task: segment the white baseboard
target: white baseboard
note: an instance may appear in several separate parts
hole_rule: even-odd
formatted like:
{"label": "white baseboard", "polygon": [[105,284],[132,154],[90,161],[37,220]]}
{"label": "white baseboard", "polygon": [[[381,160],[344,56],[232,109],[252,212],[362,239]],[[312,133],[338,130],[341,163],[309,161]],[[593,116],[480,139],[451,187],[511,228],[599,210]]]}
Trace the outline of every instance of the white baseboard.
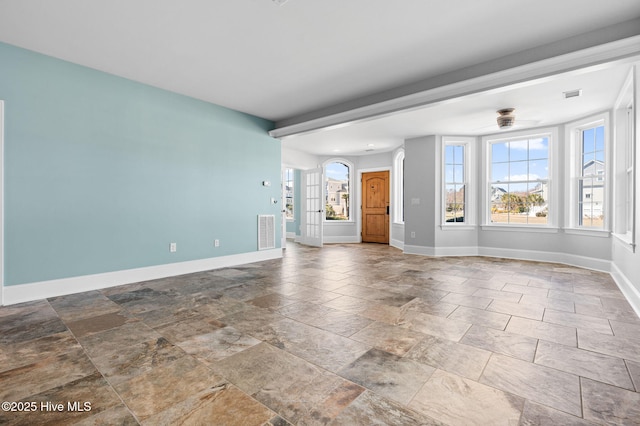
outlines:
{"label": "white baseboard", "polygon": [[412,246],[404,245],[404,253],[428,256],[481,256],[546,262],[563,264],[610,273],[619,288],[636,313],[640,318],[640,291],[620,270],[614,262],[600,259],[564,253],[535,251],[485,247],[462,247],[438,248],[419,246]]}
{"label": "white baseboard", "polygon": [[510,249],[486,247],[478,247],[478,255],[483,256],[536,261],[564,264],[604,272],[611,272],[611,261],[602,259],[582,256],[558,252],[551,252],[531,250]]}
{"label": "white baseboard", "polygon": [[404,252],[408,254],[413,254],[436,257],[449,256],[478,256],[478,247],[430,247],[422,246],[404,245]]}
{"label": "white baseboard", "polygon": [[324,236],[323,239],[323,243],[329,244],[348,243],[359,243],[361,242],[360,237],[354,236]]}
{"label": "white baseboard", "polygon": [[421,255],[428,256],[436,256],[435,251],[433,247],[419,246],[410,245],[404,244],[403,249],[404,249],[404,253],[409,254]]}
{"label": "white baseboard", "polygon": [[623,294],[638,316],[640,318],[640,291],[620,270],[613,261],[611,264],[611,275],[612,277]]}
{"label": "white baseboard", "polygon": [[611,272],[611,262],[607,260],[563,253],[513,249],[486,247],[431,247],[404,245],[404,252],[408,254],[413,254],[429,256],[482,256],[524,260],[540,261],[570,265],[600,271],[607,272]]}
{"label": "white baseboard", "polygon": [[390,241],[390,246],[397,248],[404,251],[404,242],[400,240],[392,239]]}
{"label": "white baseboard", "polygon": [[479,252],[478,247],[474,246],[472,247],[440,247],[436,248],[435,253],[436,251],[436,256],[478,256]]}
{"label": "white baseboard", "polygon": [[3,304],[8,305],[88,291],[162,278],[215,269],[280,258],[282,257],[282,248],[274,249],[189,261],[105,273],[37,282],[3,287]]}

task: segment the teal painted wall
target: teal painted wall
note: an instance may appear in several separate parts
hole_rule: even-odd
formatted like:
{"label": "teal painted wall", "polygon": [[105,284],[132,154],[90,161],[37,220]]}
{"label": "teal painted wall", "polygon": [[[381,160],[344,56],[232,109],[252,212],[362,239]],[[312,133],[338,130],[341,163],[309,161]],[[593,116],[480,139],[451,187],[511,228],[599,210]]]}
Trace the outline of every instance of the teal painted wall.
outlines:
{"label": "teal painted wall", "polygon": [[[280,142],[268,136],[272,122],[8,45],[0,43],[0,100],[5,100],[5,286],[257,251],[257,214],[273,214],[279,219],[280,204],[270,204],[270,197],[281,198],[279,185],[261,186],[262,181],[280,182]],[[170,242],[177,242],[177,253],[169,253]],[[214,248],[213,239],[220,239],[220,247]],[[277,226],[276,241],[280,242],[280,230]]]}

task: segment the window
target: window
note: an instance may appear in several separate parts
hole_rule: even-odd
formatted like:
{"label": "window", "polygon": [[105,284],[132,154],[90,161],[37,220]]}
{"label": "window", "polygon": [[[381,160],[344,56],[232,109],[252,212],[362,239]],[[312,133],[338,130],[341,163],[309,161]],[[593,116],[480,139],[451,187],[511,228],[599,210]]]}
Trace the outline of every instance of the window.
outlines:
{"label": "window", "polygon": [[466,189],[467,191],[467,174],[465,165],[467,161],[465,153],[466,145],[454,142],[445,142],[444,157],[444,211],[443,215],[445,223],[464,223],[467,204]]}
{"label": "window", "polygon": [[566,210],[565,222],[569,231],[574,230],[581,232],[591,233],[595,236],[600,235],[609,228],[609,220],[607,213],[609,198],[608,192],[609,184],[608,134],[609,130],[609,114],[598,114],[566,125],[568,164],[566,170]]}
{"label": "window", "polygon": [[394,188],[394,223],[404,223],[404,171],[405,155],[403,150],[401,150],[395,155],[394,166],[395,175]]}
{"label": "window", "polygon": [[634,171],[636,158],[635,145],[633,142],[634,128],[634,122],[633,105],[631,104],[627,107],[626,116],[626,137],[625,141],[626,145],[625,183],[626,181],[625,208],[625,216],[624,225],[625,233],[631,236],[634,232],[635,179],[635,175]]}
{"label": "window", "polygon": [[336,161],[326,164],[325,169],[326,184],[325,191],[325,220],[350,220],[350,195],[349,191],[350,183],[350,166],[341,161]]}
{"label": "window", "polygon": [[499,140],[489,140],[488,149],[489,178],[488,193],[488,222],[495,224],[508,225],[549,225],[549,195],[550,181],[549,177],[550,155],[550,134],[515,137]]}
{"label": "window", "polygon": [[614,136],[613,141],[614,145],[613,154],[610,158],[609,166],[613,173],[611,174],[613,181],[610,186],[612,195],[614,200],[611,218],[613,223],[613,229],[614,235],[626,243],[631,250],[635,252],[636,240],[636,224],[634,219],[636,215],[636,162],[637,157],[635,140],[634,87],[634,71],[632,68],[619,94],[615,105],[613,126]]}
{"label": "window", "polygon": [[284,173],[285,197],[285,214],[287,220],[294,220],[294,169],[286,168]]}
{"label": "window", "polygon": [[580,227],[604,229],[605,225],[605,139],[605,128],[603,123],[579,129],[579,144],[578,148],[579,165],[575,182],[577,189],[577,210],[576,225]]}

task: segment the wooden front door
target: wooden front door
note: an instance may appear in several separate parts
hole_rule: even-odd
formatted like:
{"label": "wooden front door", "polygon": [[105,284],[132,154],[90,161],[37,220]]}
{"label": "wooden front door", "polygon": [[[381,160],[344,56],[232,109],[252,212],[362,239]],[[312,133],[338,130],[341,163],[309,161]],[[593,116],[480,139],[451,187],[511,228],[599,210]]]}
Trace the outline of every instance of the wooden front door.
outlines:
{"label": "wooden front door", "polygon": [[382,243],[389,244],[389,171],[362,173],[362,242]]}

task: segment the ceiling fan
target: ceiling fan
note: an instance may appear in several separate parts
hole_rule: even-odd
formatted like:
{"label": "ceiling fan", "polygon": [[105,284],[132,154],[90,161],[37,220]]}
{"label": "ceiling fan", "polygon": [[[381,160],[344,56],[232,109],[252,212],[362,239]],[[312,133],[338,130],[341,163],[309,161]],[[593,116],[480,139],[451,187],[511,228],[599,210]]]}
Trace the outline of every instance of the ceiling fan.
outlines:
{"label": "ceiling fan", "polygon": [[[497,124],[497,130],[504,131],[508,130],[513,128],[516,124],[515,108],[505,108],[495,111],[499,115],[496,119]],[[535,126],[540,123],[540,121],[532,120],[517,120],[517,127]],[[496,129],[495,125],[491,125],[476,129],[474,131],[483,132],[488,132],[492,131]]]}
{"label": "ceiling fan", "polygon": [[504,108],[506,109],[501,109],[496,112],[500,115],[497,118],[497,123],[500,130],[510,129],[515,123],[515,108]]}

